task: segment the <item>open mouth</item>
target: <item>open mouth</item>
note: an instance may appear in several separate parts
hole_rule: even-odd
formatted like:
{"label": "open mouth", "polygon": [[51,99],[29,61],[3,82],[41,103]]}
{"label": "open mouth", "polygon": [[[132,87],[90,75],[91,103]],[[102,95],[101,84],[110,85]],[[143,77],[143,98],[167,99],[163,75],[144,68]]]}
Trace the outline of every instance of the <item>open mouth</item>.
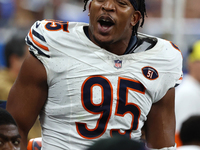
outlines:
{"label": "open mouth", "polygon": [[108,16],[107,17],[103,16],[101,16],[98,20],[99,24],[100,22],[101,27],[108,28],[114,25],[115,24],[113,20]]}

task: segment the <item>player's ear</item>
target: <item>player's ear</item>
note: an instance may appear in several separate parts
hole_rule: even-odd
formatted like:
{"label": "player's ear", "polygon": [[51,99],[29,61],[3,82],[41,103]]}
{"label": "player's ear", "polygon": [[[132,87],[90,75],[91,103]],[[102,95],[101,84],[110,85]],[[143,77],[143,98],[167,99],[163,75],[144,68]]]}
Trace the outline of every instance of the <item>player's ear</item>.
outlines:
{"label": "player's ear", "polygon": [[90,14],[90,10],[92,1],[90,1],[89,6],[89,10],[88,17]]}
{"label": "player's ear", "polygon": [[131,22],[131,26],[135,26],[141,18],[141,13],[139,11],[135,11],[133,15],[132,14]]}

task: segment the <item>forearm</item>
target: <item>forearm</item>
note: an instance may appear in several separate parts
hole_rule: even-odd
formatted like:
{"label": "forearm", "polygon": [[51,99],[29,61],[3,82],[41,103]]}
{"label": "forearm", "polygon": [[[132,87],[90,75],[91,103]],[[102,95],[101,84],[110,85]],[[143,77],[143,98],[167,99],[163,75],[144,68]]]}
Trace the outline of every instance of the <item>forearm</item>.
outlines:
{"label": "forearm", "polygon": [[150,148],[161,149],[167,147],[173,147],[175,144],[175,121],[174,102],[174,97],[175,93],[174,89],[170,89],[164,97],[158,102],[152,105],[152,107],[148,115],[147,120],[145,124],[145,135],[147,143],[147,146]]}
{"label": "forearm", "polygon": [[26,134],[22,131],[19,130],[21,137],[20,149],[21,148],[20,150],[27,150],[27,142],[28,144],[27,134]]}

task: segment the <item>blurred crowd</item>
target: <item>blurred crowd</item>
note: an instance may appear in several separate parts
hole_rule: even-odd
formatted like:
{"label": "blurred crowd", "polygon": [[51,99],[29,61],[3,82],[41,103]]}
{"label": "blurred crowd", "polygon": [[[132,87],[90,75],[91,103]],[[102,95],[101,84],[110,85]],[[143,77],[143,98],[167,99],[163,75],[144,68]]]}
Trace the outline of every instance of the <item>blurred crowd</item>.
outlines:
{"label": "blurred crowd", "polygon": [[83,12],[83,6],[84,4],[82,0],[27,0],[0,0],[0,55],[0,67],[5,66],[5,61],[3,55],[3,50],[6,42],[10,40],[10,38],[16,35],[23,37],[25,37],[28,32],[28,31],[33,23],[38,20],[46,19],[50,19],[66,21],[75,21],[88,22],[87,11]]}

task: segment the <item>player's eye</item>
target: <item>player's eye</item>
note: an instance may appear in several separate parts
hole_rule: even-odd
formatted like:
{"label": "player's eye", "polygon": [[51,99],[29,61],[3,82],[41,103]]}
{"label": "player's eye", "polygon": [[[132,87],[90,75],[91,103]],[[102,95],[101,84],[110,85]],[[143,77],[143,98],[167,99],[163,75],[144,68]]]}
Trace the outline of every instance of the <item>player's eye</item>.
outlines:
{"label": "player's eye", "polygon": [[3,147],[4,143],[4,142],[1,138],[0,140],[0,148]]}
{"label": "player's eye", "polygon": [[19,139],[14,140],[12,141],[13,145],[18,146],[20,145],[21,140]]}
{"label": "player's eye", "polygon": [[127,4],[123,2],[118,2],[122,5],[127,5]]}
{"label": "player's eye", "polygon": [[127,5],[127,2],[123,0],[118,0],[118,3],[121,5]]}

